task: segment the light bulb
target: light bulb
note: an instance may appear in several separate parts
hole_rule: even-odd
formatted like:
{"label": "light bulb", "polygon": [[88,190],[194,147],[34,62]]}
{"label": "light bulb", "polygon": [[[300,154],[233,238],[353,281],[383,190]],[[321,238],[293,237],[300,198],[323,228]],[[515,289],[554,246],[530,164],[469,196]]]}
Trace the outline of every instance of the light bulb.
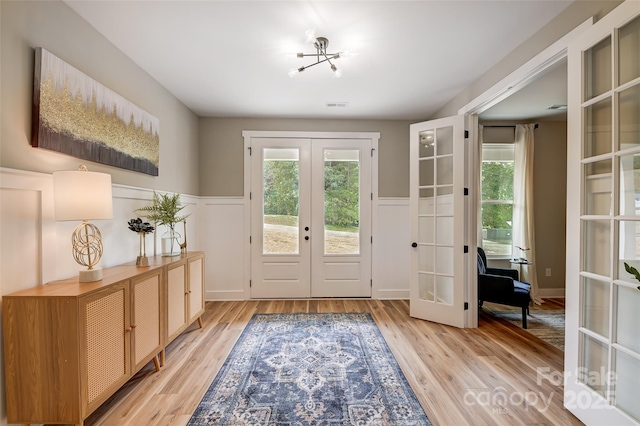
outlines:
{"label": "light bulb", "polygon": [[316,41],[315,32],[314,30],[310,29],[305,31],[306,41],[308,43],[313,43]]}
{"label": "light bulb", "polygon": [[332,68],[334,72],[334,74],[333,74],[335,78],[340,78],[342,74],[341,70],[336,68],[334,67],[336,66],[332,66]]}
{"label": "light bulb", "polygon": [[288,73],[289,77],[294,77],[299,73],[298,69],[294,68],[292,68]]}
{"label": "light bulb", "polygon": [[345,51],[339,52],[338,54],[340,58],[350,58],[355,57],[359,55],[359,53],[357,52],[347,50]]}

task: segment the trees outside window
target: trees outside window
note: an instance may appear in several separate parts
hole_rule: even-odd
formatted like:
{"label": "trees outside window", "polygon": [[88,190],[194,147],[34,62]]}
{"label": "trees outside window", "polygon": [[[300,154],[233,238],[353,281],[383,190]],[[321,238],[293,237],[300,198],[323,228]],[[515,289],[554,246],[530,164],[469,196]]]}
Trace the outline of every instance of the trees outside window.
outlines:
{"label": "trees outside window", "polygon": [[488,256],[499,257],[512,257],[512,233],[514,165],[514,146],[511,142],[502,144],[483,144],[482,177],[482,230],[483,248]]}

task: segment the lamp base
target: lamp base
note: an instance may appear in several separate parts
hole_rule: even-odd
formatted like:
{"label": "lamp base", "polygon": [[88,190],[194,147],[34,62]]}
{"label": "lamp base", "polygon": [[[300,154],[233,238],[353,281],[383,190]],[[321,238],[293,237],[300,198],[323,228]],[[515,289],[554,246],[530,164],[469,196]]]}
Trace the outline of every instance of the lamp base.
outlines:
{"label": "lamp base", "polygon": [[137,258],[136,265],[144,267],[149,266],[149,261],[147,257],[145,256],[138,256]]}
{"label": "lamp base", "polygon": [[92,268],[94,269],[80,270],[79,273],[79,282],[82,283],[93,282],[102,280],[103,275],[102,272],[102,268]]}

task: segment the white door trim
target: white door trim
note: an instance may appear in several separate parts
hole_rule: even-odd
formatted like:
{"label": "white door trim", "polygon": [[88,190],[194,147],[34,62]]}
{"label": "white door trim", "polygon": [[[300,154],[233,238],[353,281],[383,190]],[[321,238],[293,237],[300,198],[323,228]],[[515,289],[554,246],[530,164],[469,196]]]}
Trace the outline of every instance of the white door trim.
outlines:
{"label": "white door trim", "polygon": [[[373,244],[371,256],[373,261],[377,255],[376,241],[378,222],[378,155],[380,132],[326,132],[304,131],[258,131],[242,130],[244,150],[244,212],[244,277],[244,296],[245,300],[251,299],[250,283],[251,275],[251,248],[249,238],[251,234],[251,213],[250,204],[251,180],[251,159],[250,152],[252,138],[299,138],[322,139],[370,139],[372,148],[371,173],[372,207],[371,216]],[[376,274],[376,268],[372,267],[371,275],[373,280],[372,291],[372,298],[377,297],[379,285]]]}
{"label": "white door trim", "polygon": [[[474,190],[477,184],[475,179],[481,166],[475,157],[478,148],[477,115],[487,110],[521,89],[538,76],[545,71],[567,57],[568,45],[577,37],[593,25],[595,18],[591,17],[559,39],[548,47],[458,110],[458,114],[468,116],[470,125],[475,123],[475,128],[469,129],[469,151],[468,180],[467,184],[470,191],[469,203],[476,203],[475,199],[478,195]],[[477,302],[477,275],[470,273],[467,282],[467,291],[469,307],[465,321],[466,327],[477,328],[478,309]],[[472,214],[470,214],[466,238],[468,242],[470,256],[468,256],[468,271],[474,271],[476,267],[477,235],[477,224],[471,222],[475,221]],[[470,204],[470,213],[473,211],[474,204]]]}

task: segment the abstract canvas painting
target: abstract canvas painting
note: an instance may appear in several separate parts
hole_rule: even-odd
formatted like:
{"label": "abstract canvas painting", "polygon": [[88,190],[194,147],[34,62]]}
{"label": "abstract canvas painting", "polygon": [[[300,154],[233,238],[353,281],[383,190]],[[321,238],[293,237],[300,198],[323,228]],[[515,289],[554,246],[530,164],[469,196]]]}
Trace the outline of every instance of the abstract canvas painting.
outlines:
{"label": "abstract canvas painting", "polygon": [[159,169],[159,120],[126,99],[112,91],[46,50],[40,47],[36,49],[34,81],[32,137],[32,146],[57,151],[83,159],[157,176]]}

